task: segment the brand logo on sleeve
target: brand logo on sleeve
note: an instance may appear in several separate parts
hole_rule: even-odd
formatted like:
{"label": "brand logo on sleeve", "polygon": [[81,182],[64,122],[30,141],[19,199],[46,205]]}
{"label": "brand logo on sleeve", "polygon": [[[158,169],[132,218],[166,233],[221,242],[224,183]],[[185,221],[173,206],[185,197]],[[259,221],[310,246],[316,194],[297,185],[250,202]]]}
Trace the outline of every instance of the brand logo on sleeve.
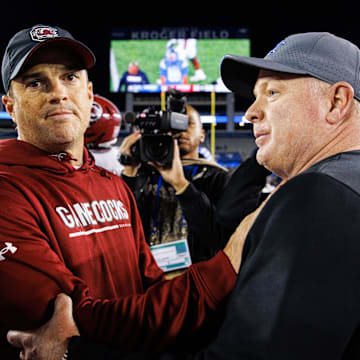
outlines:
{"label": "brand logo on sleeve", "polygon": [[17,247],[13,246],[13,244],[9,242],[5,242],[5,247],[3,247],[0,251],[0,261],[2,261],[6,260],[6,257],[4,255],[9,252],[12,254],[13,254],[17,251]]}

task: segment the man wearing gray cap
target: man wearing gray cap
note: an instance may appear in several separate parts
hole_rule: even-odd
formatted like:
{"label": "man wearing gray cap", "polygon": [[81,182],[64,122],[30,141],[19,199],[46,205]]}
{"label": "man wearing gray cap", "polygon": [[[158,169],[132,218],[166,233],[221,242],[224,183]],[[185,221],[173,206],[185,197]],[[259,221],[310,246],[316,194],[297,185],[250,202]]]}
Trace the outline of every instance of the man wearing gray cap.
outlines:
{"label": "man wearing gray cap", "polygon": [[226,86],[234,92],[241,92],[244,81],[252,86],[255,99],[245,115],[252,123],[257,146],[257,161],[269,170],[283,178],[283,182],[254,215],[254,223],[246,239],[241,267],[235,287],[227,309],[227,316],[216,340],[206,353],[227,359],[359,359],[360,319],[360,293],[358,285],[360,278],[360,244],[358,240],[360,223],[360,50],[348,41],[328,33],[306,33],[292,35],[283,40],[262,59],[232,55],[225,56],[221,65],[222,78]]}
{"label": "man wearing gray cap", "polygon": [[[188,339],[187,345],[199,345],[191,341],[196,333],[207,338],[210,329],[222,319],[215,310],[221,310],[234,285],[242,253],[236,250],[237,239],[207,262],[192,265],[187,272],[170,281],[165,281],[163,272],[157,265],[145,240],[140,218],[131,192],[122,179],[97,166],[84,145],[84,133],[88,126],[93,98],[93,88],[86,71],[96,62],[93,53],[83,44],[59,27],[39,24],[15,34],[6,48],[2,64],[2,81],[7,94],[1,99],[18,128],[18,138],[5,140],[0,143],[0,284],[2,290],[0,298],[1,317],[0,322],[0,357],[7,360],[18,358],[18,351],[6,342],[6,332],[12,328],[30,329],[39,326],[47,320],[52,311],[53,301],[59,293],[67,293],[73,300],[75,317],[80,331],[92,338],[119,343],[122,352],[137,350],[160,350],[176,344],[176,338]],[[64,341],[63,347],[51,355],[61,359],[67,347]]]}
{"label": "man wearing gray cap", "polygon": [[[256,211],[241,223],[236,232],[237,236],[246,236],[241,266],[236,284],[228,303],[225,319],[214,342],[202,352],[195,355],[186,354],[166,354],[163,359],[273,359],[279,360],[358,359],[360,355],[360,261],[360,104],[360,51],[356,46],[345,40],[328,33],[306,33],[289,36],[262,59],[232,55],[225,56],[221,65],[221,72],[225,85],[235,92],[241,92],[248,83],[254,86],[255,100],[245,115],[253,124],[258,149],[257,161],[283,178],[283,182]],[[59,310],[49,325],[54,329],[62,323],[71,322],[71,316],[58,317],[65,312]],[[41,344],[41,336],[35,336],[32,343]],[[78,341],[77,350],[82,347]]]}

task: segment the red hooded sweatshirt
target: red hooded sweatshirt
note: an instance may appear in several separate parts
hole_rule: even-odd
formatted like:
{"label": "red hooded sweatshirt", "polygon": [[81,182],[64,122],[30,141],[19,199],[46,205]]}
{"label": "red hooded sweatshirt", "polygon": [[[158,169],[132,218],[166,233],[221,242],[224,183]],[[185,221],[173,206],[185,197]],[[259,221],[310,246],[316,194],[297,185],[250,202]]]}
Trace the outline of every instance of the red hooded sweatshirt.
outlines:
{"label": "red hooded sweatshirt", "polygon": [[235,284],[236,275],[226,255],[221,250],[212,260],[192,265],[186,273],[172,280],[165,280],[145,241],[140,218],[131,192],[121,178],[95,166],[94,161],[85,148],[83,165],[78,170],[72,166],[66,153],[50,154],[22,141],[13,139],[0,141],[0,286],[1,290],[0,303],[0,358],[9,359],[18,357],[18,350],[13,350],[6,342],[6,332],[10,329],[31,329],[39,326],[51,317],[53,300],[59,292],[65,292],[73,298],[75,319],[82,334],[99,341],[117,343],[126,351],[141,350],[162,350],[190,330],[194,333],[200,329],[208,315],[217,313]]}

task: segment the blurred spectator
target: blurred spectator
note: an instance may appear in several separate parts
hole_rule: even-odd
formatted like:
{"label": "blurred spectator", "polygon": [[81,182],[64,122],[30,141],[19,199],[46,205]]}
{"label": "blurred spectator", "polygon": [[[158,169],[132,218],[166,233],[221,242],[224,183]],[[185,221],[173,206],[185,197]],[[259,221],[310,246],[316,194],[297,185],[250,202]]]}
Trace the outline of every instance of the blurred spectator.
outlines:
{"label": "blurred spectator", "polygon": [[173,85],[188,84],[188,74],[189,68],[188,63],[186,59],[181,59],[174,46],[174,44],[169,44],[166,49],[165,59],[164,57],[160,63],[160,81],[161,85]]}
{"label": "blurred spectator", "polygon": [[87,148],[95,158],[95,164],[119,176],[123,168],[118,159],[118,148],[116,144],[120,130],[122,118],[119,110],[116,105],[109,100],[99,95],[95,94],[91,111],[91,116],[89,125],[85,133],[85,144]]}
{"label": "blurred spectator", "polygon": [[188,38],[186,39],[171,39],[167,44],[168,47],[173,46],[178,54],[181,60],[186,59],[190,61],[193,66],[194,70],[194,75],[190,79],[191,82],[197,82],[202,81],[206,79],[206,75],[201,67],[200,62],[197,56],[197,38]]}
{"label": "blurred spectator", "polygon": [[128,91],[128,86],[133,85],[138,85],[149,84],[149,81],[146,74],[141,70],[139,68],[139,64],[136,62],[131,62],[130,64],[129,62],[128,70],[122,74],[122,76],[120,80],[118,92],[122,91],[122,87],[124,87],[124,91]]}

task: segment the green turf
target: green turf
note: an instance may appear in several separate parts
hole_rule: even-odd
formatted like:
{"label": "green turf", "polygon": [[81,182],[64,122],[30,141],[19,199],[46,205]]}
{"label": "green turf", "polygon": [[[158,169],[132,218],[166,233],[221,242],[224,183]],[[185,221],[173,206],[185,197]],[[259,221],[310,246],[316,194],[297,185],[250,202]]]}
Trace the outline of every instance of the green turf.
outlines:
{"label": "green turf", "polygon": [[[149,79],[150,83],[155,84],[159,78],[160,60],[165,57],[166,44],[169,40],[112,40],[111,47],[114,53],[117,71],[120,78],[124,71],[126,71],[129,63],[137,61],[141,70],[145,72]],[[201,67],[207,75],[206,81],[197,82],[197,84],[209,84],[219,78],[219,68],[222,57],[227,54],[250,55],[250,39],[198,39],[197,44],[197,57],[200,62]],[[189,61],[189,78],[193,75],[194,71],[192,64]]]}

